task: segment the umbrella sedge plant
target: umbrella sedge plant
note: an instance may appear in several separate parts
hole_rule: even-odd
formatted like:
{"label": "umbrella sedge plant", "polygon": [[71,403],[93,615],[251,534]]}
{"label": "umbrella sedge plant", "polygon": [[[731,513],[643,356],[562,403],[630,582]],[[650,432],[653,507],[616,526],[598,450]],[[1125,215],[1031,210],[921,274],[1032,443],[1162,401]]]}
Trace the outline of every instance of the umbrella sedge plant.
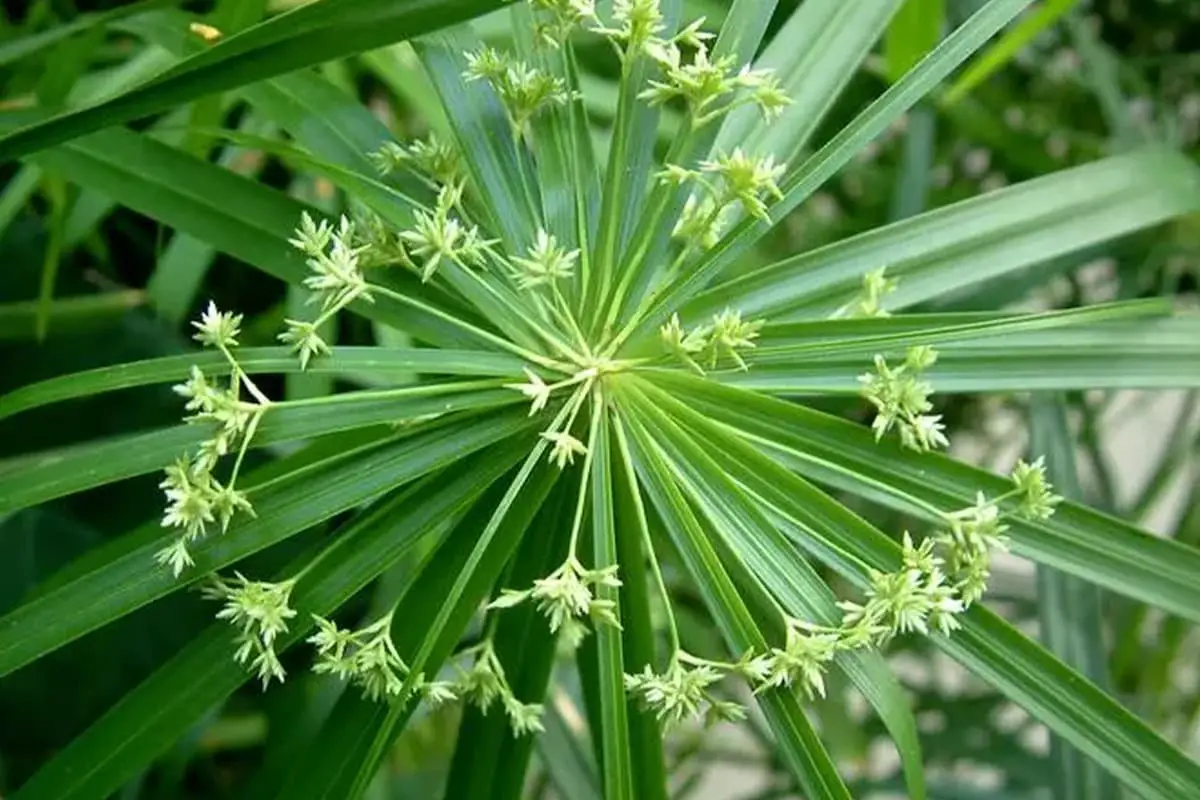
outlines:
{"label": "umbrella sedge plant", "polygon": [[[1196,208],[1195,166],[1166,151],[1129,152],[763,265],[754,246],[851,158],[1028,4],[990,1],[837,135],[813,149],[814,125],[844,79],[830,74],[815,98],[792,38],[800,31],[811,48],[842,30],[830,3],[809,0],[764,48],[772,2],[737,2],[718,33],[667,0],[532,0],[512,8],[514,48],[486,45],[463,27],[415,43],[445,108],[451,135],[387,142],[365,154],[374,173],[335,166],[317,146],[286,151],[356,198],[347,214],[298,213],[290,237],[270,245],[304,260],[310,314],[287,319],[276,348],[244,348],[240,310],[209,303],[192,328],[201,351],[190,364],[149,362],[119,385],[173,380],[185,413],[162,461],[163,514],[128,547],[90,565],[0,620],[0,662],[6,672],[159,596],[191,585],[214,601],[215,625],[39,772],[18,797],[104,796],[248,678],[269,692],[299,669],[333,677],[347,688],[292,776],[270,789],[289,797],[360,797],[413,713],[457,703],[464,711],[447,797],[519,795],[534,739],[544,731],[555,663],[577,664],[604,798],[667,797],[662,741],[677,726],[764,721],[782,763],[807,798],[851,796],[807,709],[839,672],[868,700],[897,744],[909,797],[926,796],[914,715],[884,656],[896,637],[925,637],[1020,705],[1114,778],[1144,797],[1199,797],[1200,769],[1111,698],[987,609],[990,558],[1006,549],[1194,621],[1200,614],[1196,553],[1060,498],[1039,452],[998,477],[950,459],[939,403],[949,393],[1187,385],[1195,379],[1197,321],[1158,300],[1047,312],[911,313],[913,305]],[[620,67],[620,95],[606,156],[597,148],[581,93],[576,47],[586,39],[606,43]],[[417,371],[418,383],[295,400],[272,398],[254,380],[261,372],[366,372]],[[357,515],[281,575],[249,575],[242,558],[348,509]],[[91,584],[135,574],[114,607],[53,639],[30,635],[51,610]],[[430,346],[409,350],[338,347],[325,332],[341,313],[384,317]],[[338,608],[420,543],[427,554],[389,606],[355,622]],[[691,652],[677,622],[677,582],[693,587],[723,644],[719,651]],[[95,390],[103,370],[14,392],[3,414]],[[909,514],[911,529],[881,530],[839,500],[853,495]],[[260,474],[244,458],[250,449],[297,438],[315,442]],[[654,159],[652,131],[664,106],[685,120],[664,158]],[[806,406],[818,396],[860,397],[866,425]],[[50,496],[0,472],[0,490],[15,508]],[[846,23],[882,28],[899,3],[877,2]],[[873,43],[868,37],[835,53],[847,74]],[[120,729],[127,744],[103,755],[96,747]]]}

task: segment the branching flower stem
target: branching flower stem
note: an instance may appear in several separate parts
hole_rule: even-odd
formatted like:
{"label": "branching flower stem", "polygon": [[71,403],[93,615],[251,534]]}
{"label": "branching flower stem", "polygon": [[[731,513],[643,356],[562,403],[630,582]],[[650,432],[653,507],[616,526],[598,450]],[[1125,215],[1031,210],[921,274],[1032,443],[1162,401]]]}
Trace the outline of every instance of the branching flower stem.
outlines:
{"label": "branching flower stem", "polygon": [[[601,414],[593,412],[590,419],[587,451],[584,456],[579,489],[568,548],[568,559],[577,561],[578,541],[587,504],[591,479],[592,464],[601,426]],[[595,380],[590,377],[576,394],[579,399],[570,421],[566,424],[566,430],[570,429],[574,418],[589,393],[594,393],[597,408],[602,408],[603,402],[599,387],[595,385]]]}
{"label": "branching flower stem", "polygon": [[265,404],[256,410],[251,417],[240,443],[239,449],[234,462],[228,484],[231,487],[235,486],[245,454],[266,409]]}
{"label": "branching flower stem", "polygon": [[272,403],[242,368],[224,343],[218,343],[217,348],[230,364],[234,378],[242,384],[256,401],[264,409]]}

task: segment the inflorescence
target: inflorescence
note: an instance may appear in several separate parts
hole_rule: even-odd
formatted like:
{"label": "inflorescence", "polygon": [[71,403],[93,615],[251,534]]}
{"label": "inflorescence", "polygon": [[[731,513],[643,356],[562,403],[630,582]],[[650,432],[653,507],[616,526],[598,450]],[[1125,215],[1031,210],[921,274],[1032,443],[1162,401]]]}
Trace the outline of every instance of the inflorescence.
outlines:
{"label": "inflorescence", "polygon": [[[183,456],[166,469],[166,475],[160,486],[164,491],[167,503],[162,522],[163,527],[180,531],[174,541],[156,554],[156,560],[170,568],[176,577],[194,563],[188,546],[204,538],[214,524],[224,533],[237,513],[255,514],[246,495],[234,488],[246,450],[270,402],[238,364],[233,354],[240,333],[241,315],[220,312],[211,302],[198,322],[192,323],[197,330],[194,338],[204,346],[219,351],[230,368],[227,382],[212,380],[198,367],[193,366],[188,381],[173,388],[175,392],[186,399],[187,423],[210,426],[211,434],[193,454]],[[234,451],[236,455],[230,478],[223,483],[213,474],[220,460]],[[242,398],[243,389],[251,399]]]}
{"label": "inflorescence", "polygon": [[988,576],[992,551],[1007,549],[1002,502],[1016,500],[1015,516],[1034,520],[1047,519],[1061,500],[1045,480],[1044,465],[1040,459],[1032,463],[1019,462],[1010,475],[1014,489],[990,500],[981,493],[973,506],[941,515],[940,525],[934,535],[916,544],[908,532],[902,534],[901,567],[893,572],[869,571],[862,600],[839,602],[843,617],[838,625],[821,625],[785,616],[786,641],[764,653],[746,653],[735,663],[705,660],[677,650],[663,673],[656,673],[648,666],[640,673],[625,676],[626,689],[667,724],[689,719],[738,719],[743,709],[716,694],[713,687],[726,677],[740,676],[757,692],[779,688],[796,688],[809,698],[825,695],[824,675],[830,663],[842,652],[885,646],[892,638],[909,633],[950,635],[961,626],[958,617],[982,597]]}
{"label": "inflorescence", "polygon": [[[631,366],[611,359],[607,341],[594,348],[565,291],[586,264],[587,253],[565,246],[553,233],[540,228],[522,252],[508,253],[473,220],[466,169],[455,146],[432,137],[403,145],[391,142],[370,156],[383,175],[402,169],[418,178],[436,199],[431,208],[414,202],[411,225],[397,232],[372,215],[317,221],[305,213],[290,243],[305,256],[310,273],[303,283],[320,310],[312,320],[287,319],[279,339],[295,352],[302,370],[332,351],[320,332],[351,304],[386,297],[409,305],[418,302],[367,278],[373,268],[399,266],[426,282],[449,281],[494,297],[498,285],[528,304],[529,325],[551,354],[494,336],[494,342],[527,361],[524,377],[506,385],[530,402],[529,414],[549,417],[533,451],[563,471],[583,460],[577,505],[566,560],[550,574],[521,589],[503,589],[486,608],[488,615],[529,602],[567,646],[577,646],[592,627],[619,629],[617,564],[588,568],[578,557],[596,418],[605,412],[604,377]],[[898,570],[867,574],[861,599],[841,602],[841,622],[827,626],[785,616],[785,641],[731,663],[702,659],[680,649],[663,583],[674,649],[665,669],[624,675],[625,690],[669,726],[693,718],[737,720],[745,711],[721,692],[719,683],[736,675],[758,691],[794,686],[809,697],[824,695],[825,669],[842,652],[884,645],[895,636],[911,633],[950,635],[960,624],[957,617],[984,595],[992,551],[1006,547],[1003,502],[1016,500],[1016,516],[1045,520],[1057,505],[1040,460],[1012,470],[1013,490],[990,500],[981,493],[972,507],[942,514],[936,533],[917,544],[905,531]],[[686,108],[689,134],[738,108],[753,104],[770,121],[790,102],[775,76],[711,51],[701,18],[668,37],[658,0],[614,0],[610,21],[601,21],[592,0],[530,0],[539,50],[527,61],[487,46],[465,54],[465,80],[489,85],[504,108],[518,146],[528,145],[538,116],[574,102],[577,94],[549,66],[572,33],[585,30],[609,40],[627,76],[639,61],[656,75],[638,98],[651,105],[678,104]],[[230,372],[225,382],[196,367],[175,391],[187,399],[188,422],[210,426],[210,438],[168,468],[162,485],[168,502],[162,523],[176,538],[155,557],[177,576],[194,563],[188,546],[254,510],[247,496],[234,487],[246,451],[270,403],[235,359],[241,318],[210,305],[196,324],[196,340],[221,354]],[[459,700],[486,712],[499,702],[516,735],[541,731],[541,705],[518,700],[508,682],[490,634],[451,658],[448,681],[415,674],[392,641],[393,609],[360,629],[344,629],[325,617],[312,615],[315,672],[350,682],[368,699],[393,702],[417,696],[434,705]],[[656,182],[691,191],[672,235],[680,247],[668,273],[678,273],[691,255],[714,247],[738,213],[767,222],[787,165],[737,149],[688,164],[666,164]],[[276,583],[253,581],[236,572],[233,581],[212,576],[203,593],[223,603],[216,616],[234,626],[235,658],[266,684],[286,677],[276,652],[298,617],[290,598],[303,573]],[[931,414],[932,387],[923,377],[938,357],[932,347],[916,346],[898,367],[876,355],[873,372],[861,377],[863,395],[877,410],[872,427],[878,440],[894,429],[905,446],[923,452],[948,445],[940,416]],[[765,323],[730,307],[687,329],[676,314],[659,329],[662,355],[700,374],[723,368],[747,369]],[[884,299],[897,287],[881,268],[864,276],[860,294],[833,316],[885,317]],[[236,452],[229,478],[223,483],[214,475],[220,460]]]}

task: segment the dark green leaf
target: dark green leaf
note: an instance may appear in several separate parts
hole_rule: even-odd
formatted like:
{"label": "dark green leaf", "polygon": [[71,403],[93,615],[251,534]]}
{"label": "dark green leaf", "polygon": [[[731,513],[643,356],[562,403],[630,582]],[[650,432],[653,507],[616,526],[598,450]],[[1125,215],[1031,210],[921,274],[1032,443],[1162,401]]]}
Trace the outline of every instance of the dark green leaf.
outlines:
{"label": "dark green leaf", "polygon": [[12,160],[109,127],[122,124],[213,93],[236,88],[312,65],[427,33],[504,5],[509,0],[323,0],[274,17],[189,58],[149,84],[92,107],[50,119],[0,139],[0,162]]}
{"label": "dark green leaf", "polygon": [[499,416],[486,425],[473,420],[466,424],[444,426],[426,433],[349,452],[257,486],[250,474],[245,484],[258,517],[236,519],[227,534],[209,536],[192,548],[196,565],[180,581],[154,562],[153,554],[167,542],[157,522],[149,523],[130,536],[131,548],[0,618],[0,676],[106,623],[206,575],[393,488],[452,463],[474,451],[528,428],[522,416]]}

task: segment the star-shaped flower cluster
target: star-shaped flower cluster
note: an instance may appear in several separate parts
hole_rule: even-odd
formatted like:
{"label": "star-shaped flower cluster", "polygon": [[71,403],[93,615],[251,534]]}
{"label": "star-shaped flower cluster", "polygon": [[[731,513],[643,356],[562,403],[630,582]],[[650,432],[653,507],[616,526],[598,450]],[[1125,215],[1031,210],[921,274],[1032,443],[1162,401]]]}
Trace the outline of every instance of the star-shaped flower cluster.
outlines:
{"label": "star-shaped flower cluster", "polygon": [[[155,555],[156,561],[169,568],[176,577],[194,564],[190,546],[206,536],[211,525],[217,524],[223,534],[239,512],[253,516],[253,508],[247,496],[235,488],[236,478],[247,447],[269,402],[237,362],[234,355],[240,333],[241,316],[219,311],[211,301],[199,320],[193,324],[197,331],[194,338],[205,346],[220,351],[229,367],[229,379],[224,382],[211,378],[194,365],[186,381],[173,387],[175,393],[186,399],[184,420],[190,424],[208,426],[211,432],[193,454],[182,456],[165,470],[165,476],[159,486],[164,492],[166,506],[162,520],[163,527],[179,531],[175,539]],[[236,451],[236,460],[231,476],[224,483],[213,474],[222,458]],[[252,400],[242,400],[242,390],[247,390]]]}

